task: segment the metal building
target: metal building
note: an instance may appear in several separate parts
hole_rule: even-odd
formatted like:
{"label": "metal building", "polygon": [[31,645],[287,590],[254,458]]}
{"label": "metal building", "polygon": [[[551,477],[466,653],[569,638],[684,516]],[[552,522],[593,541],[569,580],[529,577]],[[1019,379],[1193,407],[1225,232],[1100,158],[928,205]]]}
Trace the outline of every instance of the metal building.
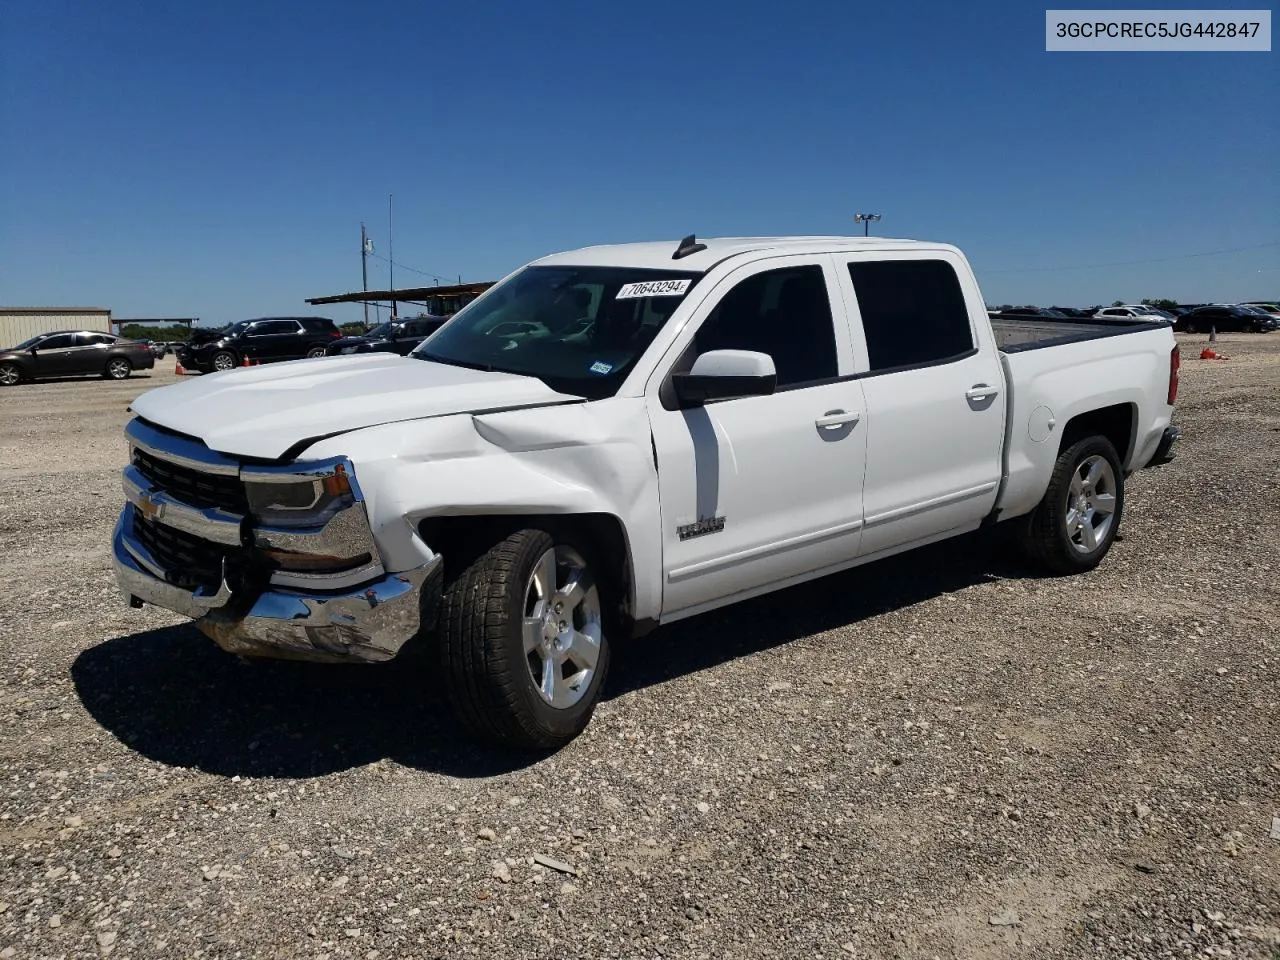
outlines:
{"label": "metal building", "polygon": [[93,307],[0,307],[0,346],[13,346],[41,333],[62,330],[89,330],[111,333],[111,312],[109,308]]}

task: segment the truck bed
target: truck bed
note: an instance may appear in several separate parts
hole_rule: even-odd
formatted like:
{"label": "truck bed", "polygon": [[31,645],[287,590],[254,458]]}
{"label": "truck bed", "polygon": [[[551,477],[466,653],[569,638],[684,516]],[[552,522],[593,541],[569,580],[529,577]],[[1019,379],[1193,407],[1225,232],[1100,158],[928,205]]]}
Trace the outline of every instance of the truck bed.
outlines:
{"label": "truck bed", "polygon": [[1140,321],[1108,320],[1053,320],[1033,317],[1017,318],[992,316],[991,321],[997,345],[1001,352],[1010,353],[1136,332],[1141,330],[1162,328],[1165,324]]}

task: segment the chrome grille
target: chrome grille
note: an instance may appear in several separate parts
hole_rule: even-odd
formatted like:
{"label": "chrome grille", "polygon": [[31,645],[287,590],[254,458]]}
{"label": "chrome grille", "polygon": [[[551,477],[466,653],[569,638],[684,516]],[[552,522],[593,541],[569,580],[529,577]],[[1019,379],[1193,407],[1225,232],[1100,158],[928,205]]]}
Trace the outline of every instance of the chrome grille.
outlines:
{"label": "chrome grille", "polygon": [[235,514],[248,513],[248,504],[243,483],[237,477],[203,472],[154,456],[136,447],[133,452],[133,463],[152,485],[184,503],[199,507],[216,507]]}
{"label": "chrome grille", "polygon": [[172,584],[188,589],[200,587],[215,591],[222,581],[224,558],[227,565],[227,577],[231,579],[238,576],[243,567],[244,553],[242,549],[223,546],[150,520],[135,512],[133,520],[133,535],[165,572],[165,579]]}

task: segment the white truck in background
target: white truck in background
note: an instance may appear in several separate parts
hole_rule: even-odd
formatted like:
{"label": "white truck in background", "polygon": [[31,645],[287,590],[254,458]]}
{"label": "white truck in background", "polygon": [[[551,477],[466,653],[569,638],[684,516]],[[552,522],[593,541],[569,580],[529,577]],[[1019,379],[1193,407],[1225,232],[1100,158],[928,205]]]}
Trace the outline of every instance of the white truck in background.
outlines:
{"label": "white truck in background", "polygon": [[1048,572],[1073,575],[1095,567],[1111,547],[1123,515],[1125,476],[1171,454],[1179,355],[1168,324],[990,320],[969,263],[953,245],[911,241],[830,237],[687,239],[680,242],[593,247],[537,259],[486,291],[410,354],[341,356],[216,373],[145,393],[132,405],[124,507],[114,534],[114,567],[125,598],[180,612],[229,652],[324,661],[389,661],[416,635],[435,646],[457,714],[481,738],[538,749],[561,745],[587,726],[607,673],[611,646],[666,623],[998,522],[1014,523],[1029,554]]}

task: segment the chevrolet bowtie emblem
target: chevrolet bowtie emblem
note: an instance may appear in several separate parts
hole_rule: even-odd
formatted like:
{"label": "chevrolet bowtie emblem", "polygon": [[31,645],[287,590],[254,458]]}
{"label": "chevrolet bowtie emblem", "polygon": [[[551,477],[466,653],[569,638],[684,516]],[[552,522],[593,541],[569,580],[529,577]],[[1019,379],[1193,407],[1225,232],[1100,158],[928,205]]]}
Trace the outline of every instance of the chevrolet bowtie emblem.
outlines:
{"label": "chevrolet bowtie emblem", "polygon": [[163,502],[158,502],[149,495],[144,493],[139,498],[135,505],[137,509],[141,512],[146,519],[154,521],[159,520],[164,514],[165,506]]}

